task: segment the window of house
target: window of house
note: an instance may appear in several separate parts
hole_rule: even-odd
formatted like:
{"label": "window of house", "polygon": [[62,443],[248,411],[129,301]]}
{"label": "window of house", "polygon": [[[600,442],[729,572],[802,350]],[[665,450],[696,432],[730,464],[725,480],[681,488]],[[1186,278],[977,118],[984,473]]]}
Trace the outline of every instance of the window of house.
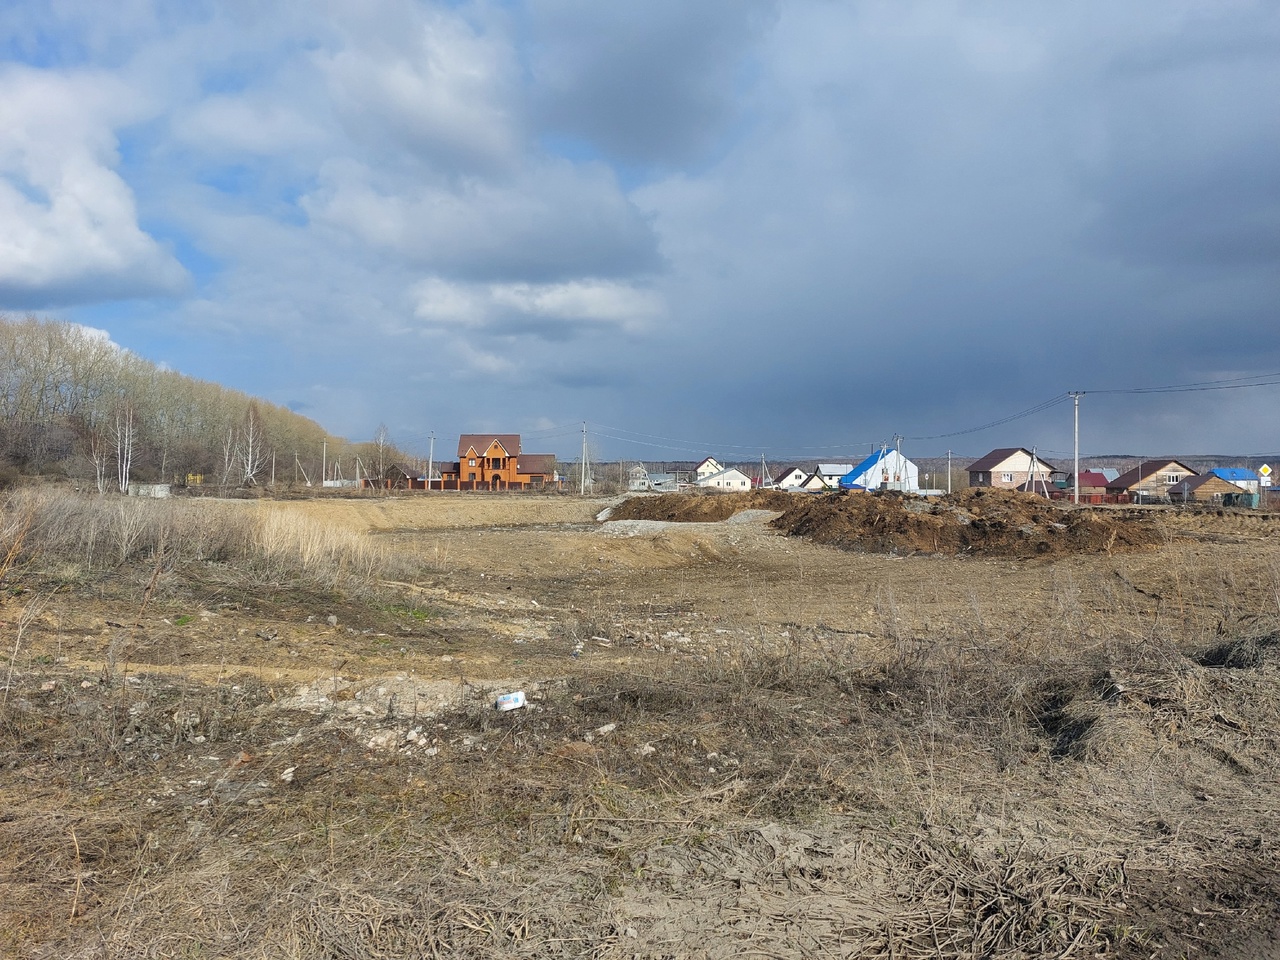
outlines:
{"label": "window of house", "polygon": [[[476,458],[469,458],[468,465],[472,467],[476,466]],[[474,479],[474,475],[472,475],[472,479]]]}
{"label": "window of house", "polygon": [[1181,478],[1178,474],[1171,474],[1166,475],[1164,479],[1166,484],[1173,484],[1178,483]]}
{"label": "window of house", "polygon": [[468,472],[468,481],[476,481],[476,472]]}
{"label": "window of house", "polygon": [[1002,473],[1002,482],[1006,482],[1009,483],[1013,482],[1013,474],[1010,472]]}

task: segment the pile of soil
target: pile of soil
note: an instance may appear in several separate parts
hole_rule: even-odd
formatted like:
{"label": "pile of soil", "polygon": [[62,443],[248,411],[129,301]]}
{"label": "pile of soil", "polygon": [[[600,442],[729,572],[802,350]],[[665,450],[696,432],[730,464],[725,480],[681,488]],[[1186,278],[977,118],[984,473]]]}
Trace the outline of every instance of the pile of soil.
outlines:
{"label": "pile of soil", "polygon": [[934,499],[856,491],[816,495],[767,490],[716,494],[670,494],[631,498],[610,511],[609,520],[652,520],[672,522],[716,522],[726,520],[743,511],[763,509],[783,512],[771,525],[787,534],[851,550],[888,553],[962,554],[1020,558],[1082,553],[1098,555],[1153,547],[1164,539],[1154,515],[1105,509],[1082,509],[1055,504],[1035,495],[989,488],[977,488]]}
{"label": "pile of soil", "polygon": [[741,511],[755,509],[786,511],[795,505],[797,495],[775,490],[756,490],[739,493],[670,493],[653,496],[632,497],[611,510],[608,519],[612,521],[621,520],[652,520],[672,522],[717,522],[729,519]]}
{"label": "pile of soil", "polygon": [[1064,508],[1034,495],[981,487],[934,500],[861,492],[835,493],[815,498],[791,498],[789,508],[771,524],[789,535],[806,537],[815,542],[867,552],[949,554],[1023,558],[1069,554],[1107,554],[1156,546],[1163,538],[1154,520],[1100,510]]}

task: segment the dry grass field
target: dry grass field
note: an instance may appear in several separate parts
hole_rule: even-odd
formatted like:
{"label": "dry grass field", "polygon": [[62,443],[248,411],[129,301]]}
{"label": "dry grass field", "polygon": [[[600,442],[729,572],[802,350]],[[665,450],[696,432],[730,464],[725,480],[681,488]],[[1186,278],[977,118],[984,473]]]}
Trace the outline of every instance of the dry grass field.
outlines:
{"label": "dry grass field", "polygon": [[[1017,498],[964,495],[931,505],[842,497],[601,500],[471,494],[284,502],[136,502],[27,490],[3,502],[0,536],[0,956],[20,958],[791,957],[1264,958],[1280,953],[1280,518],[1243,512],[1071,511]],[[526,708],[497,713],[496,695],[523,689]]]}

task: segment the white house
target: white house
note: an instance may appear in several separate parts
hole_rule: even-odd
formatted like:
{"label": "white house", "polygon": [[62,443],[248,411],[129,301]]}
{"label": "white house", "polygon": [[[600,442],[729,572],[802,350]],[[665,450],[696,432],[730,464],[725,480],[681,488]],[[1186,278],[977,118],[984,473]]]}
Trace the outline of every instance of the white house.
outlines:
{"label": "white house", "polygon": [[839,489],[841,479],[853,469],[854,465],[850,463],[819,463],[812,474],[803,482],[802,488],[809,491],[830,490],[835,490]]}
{"label": "white house", "polygon": [[752,483],[749,477],[735,468],[728,468],[712,474],[698,477],[695,483],[696,487],[724,492],[733,491],[743,491],[752,489]]}
{"label": "white house", "polygon": [[708,457],[695,466],[695,475],[694,482],[699,485],[703,479],[717,473],[722,472],[725,468],[721,465],[712,457]]}
{"label": "white house", "polygon": [[774,482],[775,488],[784,490],[800,488],[809,475],[798,467],[791,467],[782,473]]}
{"label": "white house", "polygon": [[652,486],[649,473],[643,464],[638,464],[632,467],[629,472],[628,489],[631,492],[639,492],[651,490]]}
{"label": "white house", "polygon": [[919,493],[919,471],[917,466],[895,449],[882,448],[851,469],[839,482],[842,489],[859,488],[869,490],[883,489]]}

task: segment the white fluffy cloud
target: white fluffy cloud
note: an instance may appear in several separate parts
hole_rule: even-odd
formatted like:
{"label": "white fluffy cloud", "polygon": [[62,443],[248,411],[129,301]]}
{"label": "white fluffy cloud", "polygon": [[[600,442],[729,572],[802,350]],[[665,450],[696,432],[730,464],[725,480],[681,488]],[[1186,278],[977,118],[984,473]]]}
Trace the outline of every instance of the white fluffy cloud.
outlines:
{"label": "white fluffy cloud", "polygon": [[501,37],[483,33],[457,13],[428,7],[413,15],[402,10],[387,18],[352,17],[343,24],[341,47],[316,54],[315,60],[327,84],[335,111],[346,125],[353,140],[374,148],[389,143],[414,154],[426,167],[457,171],[501,169],[517,163],[521,137],[516,105],[516,57]]}
{"label": "white fluffy cloud", "polygon": [[639,332],[666,315],[666,304],[658,292],[627,283],[593,279],[547,284],[519,283],[493,284],[462,284],[431,277],[416,287],[416,315],[426,323],[450,327],[501,327],[505,332],[518,333],[527,321],[530,331],[542,329],[546,320],[563,325],[587,324],[607,327],[614,326],[631,333]]}
{"label": "white fluffy cloud", "polygon": [[134,194],[118,172],[114,126],[139,118],[147,109],[134,92],[114,77],[95,72],[65,73],[10,67],[0,73],[0,224],[0,303],[12,306],[36,306],[108,298],[176,293],[184,284],[185,272],[179,262],[139,226]]}

